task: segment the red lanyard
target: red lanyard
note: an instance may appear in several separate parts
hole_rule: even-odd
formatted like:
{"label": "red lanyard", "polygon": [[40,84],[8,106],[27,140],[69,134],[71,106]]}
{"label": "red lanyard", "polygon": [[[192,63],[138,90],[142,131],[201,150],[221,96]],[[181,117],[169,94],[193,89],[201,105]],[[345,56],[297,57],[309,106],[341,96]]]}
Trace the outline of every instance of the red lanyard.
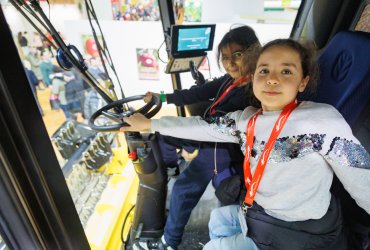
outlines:
{"label": "red lanyard", "polygon": [[274,145],[276,140],[287,120],[292,111],[299,105],[296,99],[294,101],[285,106],[277,120],[271,133],[268,141],[261,155],[257,165],[256,169],[252,178],[250,166],[250,159],[252,151],[254,136],[254,130],[256,122],[258,115],[262,113],[261,109],[249,120],[246,132],[247,139],[245,156],[243,165],[244,173],[245,184],[247,191],[242,208],[245,212],[247,208],[252,206],[254,199],[256,193],[261,180],[266,165],[271,151]]}
{"label": "red lanyard", "polygon": [[228,87],[222,94],[212,105],[210,109],[210,114],[213,115],[216,113],[215,106],[219,104],[228,94],[231,90],[245,82],[251,78],[249,77],[244,76],[232,84],[228,86]]}

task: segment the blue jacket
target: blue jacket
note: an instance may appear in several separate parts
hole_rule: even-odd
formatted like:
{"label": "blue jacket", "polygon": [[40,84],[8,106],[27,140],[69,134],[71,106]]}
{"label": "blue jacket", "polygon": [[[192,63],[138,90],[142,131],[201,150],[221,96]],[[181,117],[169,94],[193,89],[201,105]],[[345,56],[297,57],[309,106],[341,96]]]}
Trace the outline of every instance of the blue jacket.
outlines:
{"label": "blue jacket", "polygon": [[[173,94],[166,94],[167,103],[176,105],[177,106],[183,106],[206,101],[210,101],[214,102],[227,88],[227,86],[225,86],[231,79],[230,75],[226,74],[225,75],[210,82],[204,84],[200,86],[194,86],[189,89],[179,90],[175,90]],[[215,106],[217,113],[225,113],[232,112],[238,110],[242,110],[249,105],[249,99],[248,97],[249,89],[248,85],[238,88],[234,88],[220,103]]]}
{"label": "blue jacket", "polygon": [[[166,94],[167,102],[180,106],[193,104],[206,101],[213,101],[209,106],[208,110],[217,99],[228,87],[228,83],[231,79],[230,75],[226,74],[225,75],[212,81],[199,86],[194,86],[189,89],[179,90],[175,90],[173,94]],[[249,93],[250,89],[249,84],[241,87],[237,87],[231,90],[223,100],[215,106],[216,114],[210,115],[208,111],[203,117],[209,122],[216,117],[231,112],[239,110],[243,110],[250,105]],[[242,175],[242,169],[243,155],[237,144],[226,143],[222,143],[217,146],[218,149],[223,148],[227,149],[232,160],[232,164],[238,173]],[[208,142],[201,142],[202,147],[214,147],[214,143]],[[200,143],[191,140],[187,140],[192,146]],[[189,147],[185,150],[192,152]]]}

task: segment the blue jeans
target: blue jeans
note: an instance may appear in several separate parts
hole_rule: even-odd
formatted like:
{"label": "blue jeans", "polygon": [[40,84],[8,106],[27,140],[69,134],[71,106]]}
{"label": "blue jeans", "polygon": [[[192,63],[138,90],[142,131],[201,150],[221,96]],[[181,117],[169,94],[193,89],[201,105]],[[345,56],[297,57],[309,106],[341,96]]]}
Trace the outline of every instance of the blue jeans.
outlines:
{"label": "blue jeans", "polygon": [[71,119],[73,116],[74,111],[76,111],[78,110],[80,106],[80,102],[78,101],[74,102],[72,102],[65,105],[60,104],[60,108],[61,108],[66,118],[67,119]]}
{"label": "blue jeans", "polygon": [[166,167],[170,167],[170,168],[178,166],[178,162],[179,158],[178,159],[177,149],[183,149],[187,151],[188,153],[192,153],[197,149],[199,148],[200,144],[200,143],[196,141],[186,140],[168,136],[164,136],[158,133],[156,133],[159,145],[161,149],[161,154]]}
{"label": "blue jeans", "polygon": [[60,108],[61,108],[64,114],[66,119],[70,119],[72,117],[72,113],[71,112],[68,104],[64,105],[65,104],[60,104]]}
{"label": "blue jeans", "polygon": [[239,205],[230,205],[218,208],[217,208],[212,211],[209,223],[209,227],[210,241],[204,246],[203,250],[228,250],[226,249],[235,250],[258,250],[258,248],[255,244],[252,239],[248,237],[243,235],[240,224],[238,214],[240,207]]}
{"label": "blue jeans", "polygon": [[[214,175],[214,147],[202,147],[199,151],[198,156],[192,160],[188,167],[178,176],[172,190],[170,201],[170,208],[164,231],[164,237],[167,243],[174,248],[180,244],[184,230],[193,209],[197,204],[204,192],[208,184]],[[217,170],[220,172],[225,169],[230,167],[231,159],[228,149],[222,146],[217,148]]]}

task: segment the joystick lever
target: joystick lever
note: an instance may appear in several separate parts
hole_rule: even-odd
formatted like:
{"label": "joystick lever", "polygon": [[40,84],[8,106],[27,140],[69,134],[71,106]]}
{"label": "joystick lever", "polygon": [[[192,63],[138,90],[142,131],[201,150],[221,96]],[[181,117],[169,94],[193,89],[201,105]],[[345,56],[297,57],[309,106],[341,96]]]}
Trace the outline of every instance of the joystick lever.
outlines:
{"label": "joystick lever", "polygon": [[195,61],[190,60],[189,65],[190,71],[193,78],[195,80],[195,84],[198,86],[199,86],[205,83],[205,79],[203,75],[200,71],[198,71],[197,67],[194,62]]}

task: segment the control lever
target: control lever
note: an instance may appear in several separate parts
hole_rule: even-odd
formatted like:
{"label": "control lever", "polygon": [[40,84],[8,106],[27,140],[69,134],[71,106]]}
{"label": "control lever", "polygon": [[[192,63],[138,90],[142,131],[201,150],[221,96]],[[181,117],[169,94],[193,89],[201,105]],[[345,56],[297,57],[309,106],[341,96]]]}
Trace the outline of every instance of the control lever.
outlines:
{"label": "control lever", "polygon": [[195,81],[195,84],[198,86],[202,85],[206,82],[204,77],[202,73],[199,71],[198,71],[197,67],[194,62],[195,61],[190,60],[189,65],[190,71],[192,76]]}
{"label": "control lever", "polygon": [[87,168],[92,170],[96,168],[94,167],[96,163],[96,162],[92,157],[90,153],[91,152],[83,152],[82,159],[85,164],[85,165]]}
{"label": "control lever", "polygon": [[107,153],[102,150],[105,149],[101,147],[97,141],[93,141],[95,142],[92,142],[92,147],[95,152],[100,155],[105,156],[110,156],[109,152],[107,152]]}
{"label": "control lever", "polygon": [[98,133],[96,140],[101,146],[105,152],[109,153],[111,156],[112,152],[111,146],[108,140],[102,133]]}
{"label": "control lever", "polygon": [[81,136],[79,132],[76,128],[74,123],[71,121],[72,122],[68,122],[66,126],[67,131],[69,136],[70,136],[70,138],[74,143],[78,143],[78,142],[81,138]]}
{"label": "control lever", "polygon": [[59,137],[55,137],[57,138],[53,138],[51,139],[52,143],[54,143],[57,148],[59,151],[63,150],[62,145],[61,147],[60,142],[61,138]]}
{"label": "control lever", "polygon": [[73,122],[69,122],[67,125],[67,129],[69,130],[71,134],[74,134],[75,132],[75,126]]}
{"label": "control lever", "polygon": [[73,137],[72,139],[72,135],[66,128],[62,128],[61,131],[61,136],[63,140],[65,140],[72,141]]}

